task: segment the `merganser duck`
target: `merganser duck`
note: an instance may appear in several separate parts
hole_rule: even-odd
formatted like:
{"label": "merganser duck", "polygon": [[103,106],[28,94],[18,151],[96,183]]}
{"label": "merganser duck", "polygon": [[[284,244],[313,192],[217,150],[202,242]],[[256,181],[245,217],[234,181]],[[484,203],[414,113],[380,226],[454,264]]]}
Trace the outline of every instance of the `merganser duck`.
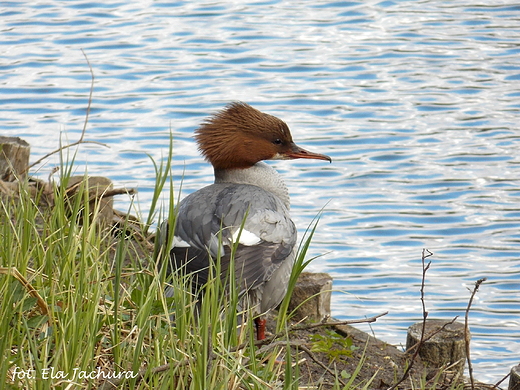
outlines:
{"label": "merganser duck", "polygon": [[178,204],[175,229],[170,256],[170,272],[182,268],[183,272],[196,274],[195,283],[199,288],[208,281],[210,258],[215,259],[220,256],[222,279],[228,275],[232,245],[238,241],[234,259],[236,285],[247,297],[252,305],[257,329],[257,339],[265,339],[265,320],[260,317],[281,302],[287,291],[287,286],[296,255],[297,232],[289,213],[290,203],[288,190],[279,174],[262,160],[311,159],[331,161],[329,156],[306,151],[294,143],[288,127],[283,121],[241,102],[234,102],[202,123],[195,133],[200,152],[214,167],[215,183],[189,195]]}

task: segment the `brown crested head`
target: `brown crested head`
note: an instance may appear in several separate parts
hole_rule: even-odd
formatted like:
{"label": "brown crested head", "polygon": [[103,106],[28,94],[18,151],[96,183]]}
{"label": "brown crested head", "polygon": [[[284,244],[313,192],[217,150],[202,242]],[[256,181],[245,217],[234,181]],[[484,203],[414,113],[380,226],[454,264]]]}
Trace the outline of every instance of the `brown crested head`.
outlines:
{"label": "brown crested head", "polygon": [[199,149],[206,159],[217,169],[240,169],[249,168],[261,160],[278,159],[311,158],[331,161],[330,157],[306,151],[295,145],[288,127],[285,122],[273,116],[262,112],[245,103],[239,102],[234,102],[204,121],[196,131],[196,139],[198,143]]}

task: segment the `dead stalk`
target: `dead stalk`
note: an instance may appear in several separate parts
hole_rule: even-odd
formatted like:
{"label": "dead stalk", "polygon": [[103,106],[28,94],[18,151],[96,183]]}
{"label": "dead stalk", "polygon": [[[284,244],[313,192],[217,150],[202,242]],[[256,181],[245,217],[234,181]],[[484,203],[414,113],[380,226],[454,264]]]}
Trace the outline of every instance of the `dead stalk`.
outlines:
{"label": "dead stalk", "polygon": [[465,338],[465,342],[466,356],[468,364],[468,370],[470,379],[471,389],[473,390],[475,389],[474,385],[473,370],[472,364],[470,356],[470,347],[469,324],[469,314],[473,299],[478,290],[480,286],[487,278],[480,278],[475,284],[475,286],[471,293],[471,295],[465,313],[465,324],[464,328]]}
{"label": "dead stalk", "polygon": [[423,316],[423,320],[420,340],[411,359],[410,363],[404,373],[400,380],[387,390],[393,390],[397,388],[397,386],[406,380],[410,373],[416,358],[420,350],[421,346],[424,342],[425,329],[426,325],[426,320],[428,316],[428,312],[426,311],[426,307],[424,298],[424,294],[426,273],[431,265],[431,260],[425,265],[425,260],[434,254],[427,249],[423,249],[421,258],[422,262],[422,275],[421,286],[420,290]]}
{"label": "dead stalk", "polygon": [[44,160],[53,155],[60,152],[65,149],[85,143],[92,143],[104,146],[108,145],[95,141],[85,141],[84,138],[89,118],[91,106],[95,79],[93,70],[91,65],[85,52],[81,49],[82,52],[88,64],[91,75],[91,83],[88,102],[84,123],[82,131],[80,138],[76,141],[70,144],[61,147],[47,154],[35,162],[31,164],[21,173],[24,174],[30,169],[36,165],[40,164]]}

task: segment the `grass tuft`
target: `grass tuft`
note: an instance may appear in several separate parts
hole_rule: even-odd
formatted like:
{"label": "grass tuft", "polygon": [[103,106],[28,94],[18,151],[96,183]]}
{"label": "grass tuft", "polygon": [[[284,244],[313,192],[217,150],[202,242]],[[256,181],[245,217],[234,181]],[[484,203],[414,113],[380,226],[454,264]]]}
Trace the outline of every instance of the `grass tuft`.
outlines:
{"label": "grass tuft", "polygon": [[[89,389],[118,387],[137,389],[254,389],[281,388],[292,389],[298,386],[298,365],[291,364],[289,343],[262,351],[254,343],[255,330],[251,320],[239,325],[236,312],[248,308],[239,308],[239,298],[233,285],[234,276],[227,285],[218,278],[218,258],[215,272],[204,287],[204,300],[192,293],[188,274],[167,278],[165,270],[153,260],[167,257],[158,242],[171,243],[173,230],[159,231],[155,246],[143,238],[154,237],[148,230],[156,221],[166,218],[170,226],[175,226],[174,191],[170,173],[173,147],[170,143],[168,158],[158,163],[152,160],[156,173],[156,186],[149,214],[144,219],[140,232],[130,228],[130,219],[123,220],[117,230],[103,224],[100,217],[100,203],[89,194],[87,173],[72,197],[67,189],[73,171],[74,154],[61,156],[59,183],[53,185],[53,204],[42,208],[28,190],[28,181],[20,183],[19,198],[2,198],[0,202],[0,293],[3,298],[0,302],[0,375],[6,387],[30,389],[81,388]],[[315,229],[314,224],[300,251],[288,289],[294,288],[297,277],[308,262],[304,257]],[[277,329],[286,328],[288,299],[283,302]],[[169,189],[168,214],[160,208],[160,194]],[[284,355],[288,357],[287,365],[280,365],[276,358]],[[174,298],[165,295],[166,284]]]}

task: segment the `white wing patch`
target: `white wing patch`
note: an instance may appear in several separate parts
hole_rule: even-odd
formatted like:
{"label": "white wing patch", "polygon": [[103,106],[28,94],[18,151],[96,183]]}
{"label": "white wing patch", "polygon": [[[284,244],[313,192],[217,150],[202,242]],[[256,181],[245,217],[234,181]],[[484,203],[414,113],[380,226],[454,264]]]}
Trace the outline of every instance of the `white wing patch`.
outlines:
{"label": "white wing patch", "polygon": [[191,247],[191,245],[177,236],[174,236],[173,238],[172,249],[173,247],[182,248],[180,247],[184,248]]}
{"label": "white wing patch", "polygon": [[236,242],[238,238],[239,238],[238,242],[243,245],[247,246],[251,246],[256,245],[261,242],[261,238],[259,237],[255,234],[247,230],[243,229],[242,230],[238,229],[232,234],[233,242]]}

